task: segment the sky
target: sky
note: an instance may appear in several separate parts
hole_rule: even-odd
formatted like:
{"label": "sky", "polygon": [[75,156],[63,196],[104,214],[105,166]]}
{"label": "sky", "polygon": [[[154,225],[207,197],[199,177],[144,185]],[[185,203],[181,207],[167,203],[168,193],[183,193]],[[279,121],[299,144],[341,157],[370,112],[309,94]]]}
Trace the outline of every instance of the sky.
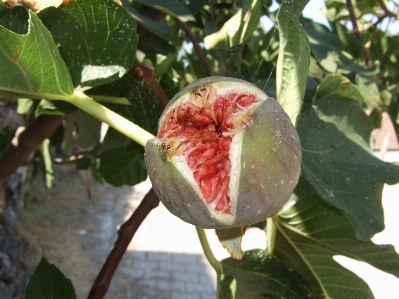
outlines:
{"label": "sky", "polygon": [[[322,10],[324,6],[324,0],[310,0],[304,9],[303,14],[305,17],[313,19],[314,21],[325,25],[329,28],[329,24]],[[388,25],[388,31],[393,34],[397,34],[399,31],[399,21],[389,23],[387,18],[383,21],[380,27],[385,31]],[[271,27],[272,23],[267,17],[263,17],[262,22],[267,29]],[[275,0],[273,0],[273,3],[271,7],[271,11],[277,10],[279,6]],[[393,10],[393,2],[399,3],[399,0],[390,0],[388,6],[389,9]],[[371,20],[371,15],[370,18]]]}

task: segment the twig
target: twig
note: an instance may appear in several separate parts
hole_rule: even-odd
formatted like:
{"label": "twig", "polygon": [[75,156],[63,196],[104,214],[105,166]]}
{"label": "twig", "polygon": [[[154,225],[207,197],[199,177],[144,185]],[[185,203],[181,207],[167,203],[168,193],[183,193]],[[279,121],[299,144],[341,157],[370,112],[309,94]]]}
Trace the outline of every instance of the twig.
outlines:
{"label": "twig", "polygon": [[147,82],[152,91],[154,95],[157,99],[159,104],[159,111],[161,114],[168,103],[170,101],[162,88],[156,80],[155,73],[153,68],[149,66],[141,64],[136,60],[133,65],[129,71],[130,74],[135,77],[136,80],[140,81]]}
{"label": "twig", "polygon": [[143,221],[151,211],[159,205],[159,200],[152,188],[145,196],[140,204],[127,221],[122,225],[118,231],[118,237],[102,268],[94,282],[90,292],[87,298],[90,299],[100,299],[104,297],[109,287],[112,278],[125,252],[135,233]]}
{"label": "twig", "polygon": [[362,38],[361,37],[361,34],[358,27],[356,15],[355,16],[353,5],[351,0],[347,0],[346,2],[350,17],[353,28],[353,32],[357,38],[358,39]]}
{"label": "twig", "polygon": [[397,17],[397,15],[389,10],[385,4],[383,0],[378,0],[379,3],[385,14],[385,16],[392,17]]}
{"label": "twig", "polygon": [[86,169],[82,169],[84,170],[81,170],[81,173],[86,186],[87,196],[89,201],[92,201],[92,195],[90,185],[89,179],[88,177],[88,173]]}
{"label": "twig", "polygon": [[176,23],[178,24],[180,28],[184,31],[188,38],[192,43],[195,51],[202,62],[206,72],[207,76],[212,76],[213,73],[207,58],[206,57],[196,38],[192,32],[187,24],[176,18],[175,19]]}
{"label": "twig", "polygon": [[[99,273],[93,284],[87,299],[100,299],[104,297],[108,289],[114,274],[125,252],[135,233],[150,211],[159,205],[159,201],[152,188],[146,195],[138,207],[131,216],[120,228],[118,232],[118,237],[102,268]],[[148,66],[143,65],[135,61],[135,62],[129,72],[139,81],[147,82],[158,101],[160,108],[160,112],[162,112],[169,101],[165,93],[158,83],[155,78],[154,69]]]}
{"label": "twig", "polygon": [[[357,22],[357,19],[354,10],[352,2],[352,0],[347,0],[346,2],[350,17],[352,25],[353,25],[353,32],[357,38],[357,39],[361,39],[362,33],[359,29]],[[367,43],[364,49],[365,60],[366,64],[369,68],[373,66],[373,61],[371,57],[370,49],[371,43]]]}
{"label": "twig", "polygon": [[17,130],[14,138],[10,144],[4,149],[0,157],[0,185],[20,166],[24,164],[34,150],[35,151],[45,139],[51,137],[55,132],[62,121],[62,116],[54,115],[41,115],[36,119],[23,131]]}

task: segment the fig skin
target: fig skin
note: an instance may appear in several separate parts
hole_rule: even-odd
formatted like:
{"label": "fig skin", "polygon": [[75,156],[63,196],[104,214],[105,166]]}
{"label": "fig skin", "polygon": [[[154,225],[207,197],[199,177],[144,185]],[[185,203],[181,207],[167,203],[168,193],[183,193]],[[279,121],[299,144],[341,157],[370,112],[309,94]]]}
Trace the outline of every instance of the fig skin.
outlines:
{"label": "fig skin", "polygon": [[[237,158],[237,169],[231,171],[230,178],[235,180],[234,188],[230,188],[230,192],[236,192],[237,196],[231,196],[233,215],[212,210],[202,197],[199,188],[195,188],[173,163],[166,158],[160,141],[157,137],[148,141],[146,147],[146,163],[149,176],[156,194],[169,211],[186,222],[205,228],[225,228],[249,225],[263,220],[277,213],[290,197],[297,183],[301,170],[301,148],[298,135],[288,116],[274,98],[265,96],[266,100],[262,101],[252,115],[252,123],[250,127],[239,134],[242,136],[241,152]],[[161,115],[158,129],[160,130],[165,116],[171,109],[179,103],[178,99],[185,94],[194,90],[198,87],[208,84],[217,87],[218,82],[232,82],[258,88],[250,83],[238,79],[222,77],[208,77],[196,81],[189,85],[174,96]]]}

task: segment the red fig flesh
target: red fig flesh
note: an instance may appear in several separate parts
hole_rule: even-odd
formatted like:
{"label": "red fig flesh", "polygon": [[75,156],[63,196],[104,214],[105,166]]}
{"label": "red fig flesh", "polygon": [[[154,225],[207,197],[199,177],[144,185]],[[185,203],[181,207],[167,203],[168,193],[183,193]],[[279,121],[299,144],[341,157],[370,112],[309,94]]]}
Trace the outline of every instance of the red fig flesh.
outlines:
{"label": "red fig flesh", "polygon": [[146,148],[146,162],[149,175],[155,191],[163,203],[171,212],[185,221],[206,228],[221,228],[247,225],[263,220],[276,213],[289,198],[297,182],[300,172],[301,152],[299,138],[289,118],[275,100],[250,83],[236,79],[220,77],[211,77],[199,80],[188,86],[176,95],[166,108],[160,119],[158,136],[148,142]]}

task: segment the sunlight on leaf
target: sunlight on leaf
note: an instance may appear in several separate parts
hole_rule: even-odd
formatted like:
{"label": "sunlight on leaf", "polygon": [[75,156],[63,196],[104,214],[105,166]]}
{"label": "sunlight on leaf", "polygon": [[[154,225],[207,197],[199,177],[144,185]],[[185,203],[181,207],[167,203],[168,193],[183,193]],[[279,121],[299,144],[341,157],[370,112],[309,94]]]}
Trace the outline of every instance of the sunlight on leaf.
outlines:
{"label": "sunlight on leaf", "polygon": [[216,49],[226,49],[243,43],[251,36],[258,25],[260,20],[260,0],[253,0],[251,1],[243,1],[246,5],[236,13],[233,17],[228,20],[218,32],[212,34],[205,37],[204,40],[205,45],[209,48]]}
{"label": "sunlight on leaf", "polygon": [[219,277],[220,291],[220,298],[263,298],[277,294],[282,298],[288,298],[292,299],[303,298],[311,298],[311,292],[302,279],[293,269],[288,267],[283,261],[263,250],[257,249],[246,251],[241,261],[229,258],[222,261],[222,271],[223,275]]}
{"label": "sunlight on leaf", "polygon": [[299,21],[298,17],[308,0],[300,1],[284,1],[279,10],[277,17],[279,27],[280,44],[279,53],[276,70],[276,84],[277,100],[289,116],[295,126],[299,115],[303,101],[307,80],[310,62],[309,55],[310,50],[309,41]]}
{"label": "sunlight on leaf", "polygon": [[188,7],[187,5],[182,2],[178,0],[167,0],[169,1],[161,0],[135,0],[135,2],[138,2],[145,5],[150,6],[155,8],[179,19],[184,22],[193,21],[195,21],[195,19]]}
{"label": "sunlight on leaf", "polygon": [[277,228],[277,232],[275,248],[275,254],[287,262],[304,277],[309,286],[319,295],[328,298],[341,298],[343,293],[347,293],[346,298],[374,298],[368,285],[355,274],[343,267],[334,260],[334,255],[343,255],[358,260],[366,262],[375,267],[399,277],[399,257],[392,245],[376,245],[371,242],[364,242],[357,239],[350,224],[338,210],[325,203],[316,195],[312,195],[313,191],[305,179],[302,179],[294,193],[295,204],[279,213],[279,217],[275,217]]}
{"label": "sunlight on leaf", "polygon": [[371,121],[362,110],[359,103],[333,94],[330,96],[326,95],[315,103],[312,108],[302,113],[298,123],[298,131],[301,141],[303,155],[302,160],[302,168],[303,172],[313,187],[324,201],[345,212],[345,215],[355,228],[357,237],[363,240],[368,240],[376,233],[381,231],[384,227],[383,211],[381,202],[384,183],[393,184],[399,182],[399,167],[393,164],[383,162],[374,156],[368,147],[371,131],[373,127]]}
{"label": "sunlight on leaf", "polygon": [[136,22],[124,9],[113,1],[92,0],[94,1],[73,1],[63,9],[51,7],[43,11],[39,15],[42,21],[51,32],[55,40],[59,45],[59,51],[71,74],[72,80],[75,88],[80,87],[86,89],[113,81],[123,76],[129,69],[133,63],[138,37],[136,30]]}
{"label": "sunlight on leaf", "polygon": [[359,102],[364,102],[364,98],[359,87],[351,83],[349,79],[340,74],[328,74],[319,85],[316,92],[316,99],[322,98],[326,95],[331,96],[329,95],[337,94],[340,96],[348,98],[355,100]]}
{"label": "sunlight on leaf", "polygon": [[164,23],[158,22],[148,18],[143,15],[131,6],[128,0],[122,0],[123,6],[137,22],[144,26],[147,30],[160,37],[175,45],[178,45],[182,43],[182,39],[178,36],[175,33],[171,28]]}

